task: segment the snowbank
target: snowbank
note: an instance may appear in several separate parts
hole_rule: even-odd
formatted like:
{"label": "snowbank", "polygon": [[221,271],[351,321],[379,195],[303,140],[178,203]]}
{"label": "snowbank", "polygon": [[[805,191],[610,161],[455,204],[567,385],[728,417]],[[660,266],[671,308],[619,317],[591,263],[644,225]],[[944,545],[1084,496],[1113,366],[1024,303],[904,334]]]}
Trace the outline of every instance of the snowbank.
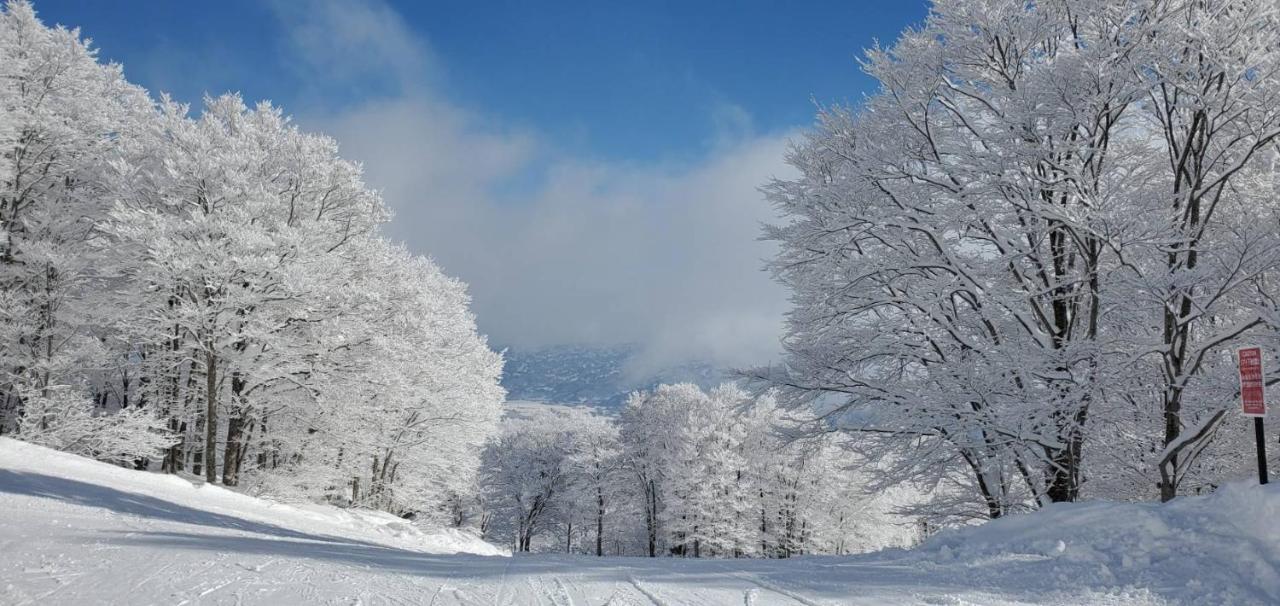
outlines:
{"label": "snowbank", "polygon": [[[189,508],[185,514],[193,524],[203,523],[201,512],[270,525],[298,532],[357,540],[430,554],[510,555],[508,551],[492,545],[469,533],[454,529],[425,530],[386,512],[363,510],[348,510],[326,505],[301,503],[287,504],[249,496],[221,487],[173,475],[131,470],[0,436],[0,470],[86,483],[85,490],[103,489],[156,499]],[[49,482],[38,478],[32,483]],[[85,494],[85,500],[91,500],[93,495]]]}
{"label": "snowbank", "polygon": [[1040,512],[998,520],[981,526],[940,533],[916,549],[901,553],[925,566],[967,576],[974,582],[1006,586],[1018,583],[1041,594],[1090,588],[1108,596],[1147,594],[1190,604],[1280,604],[1280,487],[1231,483],[1209,496],[1179,498],[1168,504],[1099,502],[1051,505]]}

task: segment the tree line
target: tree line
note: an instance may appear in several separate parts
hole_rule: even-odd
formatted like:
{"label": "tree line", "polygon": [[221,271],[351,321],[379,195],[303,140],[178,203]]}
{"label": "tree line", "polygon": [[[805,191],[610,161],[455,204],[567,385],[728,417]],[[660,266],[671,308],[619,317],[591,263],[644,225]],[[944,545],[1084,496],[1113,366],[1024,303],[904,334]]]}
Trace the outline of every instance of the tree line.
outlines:
{"label": "tree line", "polygon": [[230,487],[408,512],[444,512],[453,495],[473,490],[480,447],[495,428],[504,394],[498,384],[502,361],[477,332],[464,285],[378,233],[390,215],[378,194],[363,183],[359,166],[343,159],[331,138],[302,132],[269,102],[248,107],[237,94],[206,99],[198,115],[164,95],[157,100],[125,80],[120,66],[101,63],[77,30],[44,26],[26,0],[10,0],[0,12],[0,422],[0,433],[144,469],[190,473]]}
{"label": "tree line", "polygon": [[[766,194],[787,219],[766,231],[782,248],[770,268],[794,293],[782,364],[754,372],[788,408],[816,411],[813,431],[845,431],[866,451],[908,462],[899,478],[951,484],[939,514],[991,518],[1081,498],[1170,499],[1249,475],[1253,445],[1238,413],[1234,349],[1243,344],[1261,345],[1271,361],[1280,350],[1277,283],[1280,278],[1280,205],[1277,200],[1280,118],[1280,21],[1275,2],[1252,0],[1214,2],[1065,0],[1042,2],[936,0],[922,26],[906,30],[893,46],[870,49],[862,67],[879,85],[860,107],[824,107],[813,130],[788,155],[802,176],[769,184]],[[1275,383],[1277,364],[1268,364],[1267,383]]]}
{"label": "tree line", "polygon": [[796,439],[787,430],[795,425],[767,394],[756,396],[729,382],[706,392],[693,384],[661,385],[651,391],[635,392],[616,415],[583,408],[529,404],[509,410],[501,432],[485,450],[479,498],[465,507],[466,523],[480,528],[486,538],[519,551],[553,551],[594,554],[693,557],[786,557],[808,554],[845,554],[911,544],[922,536],[914,519],[898,512],[919,500],[917,492],[889,487],[874,493],[864,468],[875,464],[852,455],[837,437]]}

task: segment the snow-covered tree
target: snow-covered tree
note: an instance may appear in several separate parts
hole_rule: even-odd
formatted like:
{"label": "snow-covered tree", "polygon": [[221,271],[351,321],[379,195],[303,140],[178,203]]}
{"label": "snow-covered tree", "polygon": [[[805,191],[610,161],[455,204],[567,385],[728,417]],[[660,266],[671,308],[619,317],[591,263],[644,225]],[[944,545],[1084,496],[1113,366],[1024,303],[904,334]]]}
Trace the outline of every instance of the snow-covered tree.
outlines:
{"label": "snow-covered tree", "polygon": [[101,236],[97,225],[111,205],[104,197],[100,171],[113,157],[116,144],[130,133],[137,121],[149,115],[150,103],[145,93],[125,81],[118,66],[98,64],[94,51],[81,40],[78,31],[45,27],[36,17],[32,5],[23,0],[15,0],[0,7],[0,433],[15,430],[22,412],[23,394],[61,384],[90,385],[96,405],[128,406],[129,402],[107,402],[101,386],[113,355],[101,329],[103,311],[94,302],[109,287],[96,266],[92,250]]}
{"label": "snow-covered tree", "polygon": [[876,465],[847,449],[846,439],[836,435],[798,441],[788,439],[795,425],[769,394],[754,397],[733,383],[706,390],[691,384],[676,384],[634,393],[619,415],[601,414],[589,408],[534,404],[509,405],[501,434],[486,448],[482,470],[483,513],[478,516],[489,538],[510,542],[517,551],[554,551],[688,557],[784,557],[820,553],[849,553],[911,544],[918,536],[916,517],[901,512],[921,499],[908,488],[879,486],[866,468]]}
{"label": "snow-covered tree", "polygon": [[497,383],[502,361],[476,332],[463,283],[443,275],[431,261],[410,255],[403,248],[376,241],[363,248],[361,265],[342,292],[341,307],[359,312],[321,325],[326,352],[314,366],[319,389],[313,403],[272,412],[272,423],[287,459],[299,456],[326,462],[318,466],[305,462],[261,470],[265,482],[297,483],[304,480],[316,491],[327,487],[349,487],[350,501],[397,511],[411,509],[410,505],[438,507],[448,495],[468,494],[476,483],[480,451],[496,427],[504,394]]}
{"label": "snow-covered tree", "polygon": [[565,463],[568,477],[566,498],[572,503],[562,517],[566,535],[572,538],[572,529],[577,526],[590,540],[590,552],[597,556],[603,556],[608,546],[620,543],[627,519],[629,498],[633,492],[624,482],[621,467],[621,446],[618,428],[613,419],[597,414],[587,413],[579,416],[573,423],[568,457]]}
{"label": "snow-covered tree", "polygon": [[665,551],[672,532],[668,525],[669,518],[667,511],[680,468],[692,455],[681,433],[689,424],[689,408],[706,396],[696,386],[689,384],[661,385],[651,392],[638,392],[631,395],[620,416],[620,432],[623,448],[623,464],[626,471],[631,475],[641,497],[646,552],[649,557],[656,557],[660,551]]}
{"label": "snow-covered tree", "polygon": [[494,528],[511,537],[516,551],[531,552],[535,537],[549,529],[558,509],[568,505],[564,495],[568,479],[568,458],[571,448],[570,429],[557,422],[554,416],[539,415],[532,418],[510,420],[505,423],[502,431],[485,451],[484,462],[486,473],[483,482],[486,502],[493,512]]}
{"label": "snow-covered tree", "polygon": [[199,475],[234,487],[250,477],[250,489],[424,515],[444,512],[451,502],[473,498],[480,450],[495,428],[503,393],[497,382],[502,360],[477,332],[464,284],[445,276],[435,264],[386,241],[377,230],[389,216],[378,194],[363,183],[360,167],[341,158],[332,138],[302,132],[271,104],[246,105],[237,94],[206,99],[199,116],[164,96],[157,102],[123,79],[119,66],[100,64],[77,31],[43,26],[26,0],[12,0],[0,10],[0,369],[0,431],[103,458]]}
{"label": "snow-covered tree", "polygon": [[[1116,496],[1147,496],[1158,481],[1167,500],[1196,468],[1187,454],[1203,451],[1214,431],[1199,431],[1234,399],[1227,353],[1243,339],[1272,340],[1273,297],[1264,278],[1280,263],[1273,198],[1276,78],[1276,6],[1268,2],[1185,3],[1074,1],[1038,2],[940,0],[921,27],[906,31],[892,48],[871,50],[864,65],[881,87],[859,110],[824,108],[817,127],[789,155],[802,177],[771,184],[768,195],[790,221],[767,232],[783,245],[773,271],[795,294],[783,367],[760,372],[789,408],[815,413],[814,431],[841,430],[857,436],[863,447],[911,465],[893,467],[899,478],[932,483],[963,478],[979,509],[940,507],[960,517],[998,515],[1082,496],[1091,478],[1134,478],[1120,467],[1137,464],[1141,474]],[[1178,440],[1190,428],[1196,440]],[[1105,454],[1124,451],[1119,463]]]}

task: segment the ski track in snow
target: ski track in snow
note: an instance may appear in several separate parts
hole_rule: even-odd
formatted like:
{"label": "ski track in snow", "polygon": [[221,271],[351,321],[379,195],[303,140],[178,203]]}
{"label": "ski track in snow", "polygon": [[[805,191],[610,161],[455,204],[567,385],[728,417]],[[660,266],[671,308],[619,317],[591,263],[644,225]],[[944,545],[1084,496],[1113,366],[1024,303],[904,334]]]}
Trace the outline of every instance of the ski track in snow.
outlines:
{"label": "ski track in snow", "polygon": [[777,594],[806,606],[827,606],[827,605],[813,600],[792,591],[764,581],[735,573],[730,573],[732,576],[759,587],[748,589],[744,597],[744,602],[749,606],[755,603],[761,589]]}
{"label": "ski track in snow", "polygon": [[631,585],[645,597],[651,601],[656,606],[668,606],[668,602],[657,595],[645,587],[633,577],[629,577],[628,580]]}

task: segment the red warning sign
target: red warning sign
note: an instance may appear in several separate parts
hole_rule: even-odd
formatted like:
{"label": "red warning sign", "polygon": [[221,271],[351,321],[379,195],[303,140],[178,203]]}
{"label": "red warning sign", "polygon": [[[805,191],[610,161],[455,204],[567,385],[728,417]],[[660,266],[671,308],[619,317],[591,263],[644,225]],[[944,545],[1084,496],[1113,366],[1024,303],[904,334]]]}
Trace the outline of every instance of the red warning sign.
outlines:
{"label": "red warning sign", "polygon": [[1238,357],[1242,411],[1245,416],[1261,417],[1266,415],[1266,410],[1261,349],[1257,347],[1240,348],[1237,353]]}

